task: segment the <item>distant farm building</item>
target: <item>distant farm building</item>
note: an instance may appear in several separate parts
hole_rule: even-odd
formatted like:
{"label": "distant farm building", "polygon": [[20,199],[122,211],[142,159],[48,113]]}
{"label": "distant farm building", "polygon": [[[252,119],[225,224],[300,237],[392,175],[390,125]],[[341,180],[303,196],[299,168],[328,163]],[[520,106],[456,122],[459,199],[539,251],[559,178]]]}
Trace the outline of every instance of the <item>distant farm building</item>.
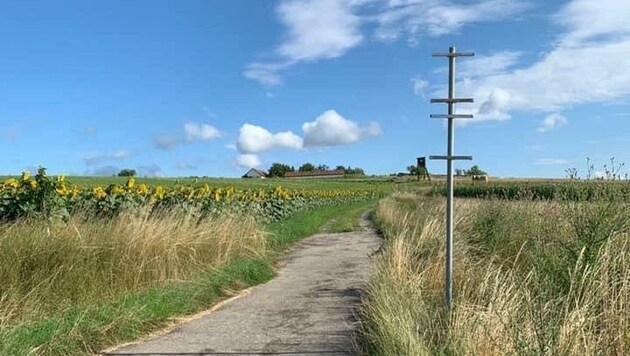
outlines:
{"label": "distant farm building", "polygon": [[489,179],[488,175],[472,175],[472,179],[473,181],[477,181],[488,182],[489,180]]}
{"label": "distant farm building", "polygon": [[295,172],[286,172],[284,178],[298,179],[319,178],[342,178],[346,175],[344,170],[329,170],[325,171],[321,170],[313,170],[315,171]]}
{"label": "distant farm building", "polygon": [[267,177],[267,173],[264,171],[253,168],[246,173],[241,177],[244,178],[265,178]]}

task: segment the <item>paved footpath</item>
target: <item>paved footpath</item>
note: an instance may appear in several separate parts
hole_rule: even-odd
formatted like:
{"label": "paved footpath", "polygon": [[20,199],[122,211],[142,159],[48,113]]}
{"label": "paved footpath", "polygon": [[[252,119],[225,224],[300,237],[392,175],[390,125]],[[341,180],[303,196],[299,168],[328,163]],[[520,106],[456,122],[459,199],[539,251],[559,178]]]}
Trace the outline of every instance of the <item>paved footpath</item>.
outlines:
{"label": "paved footpath", "polygon": [[318,234],[302,240],[282,259],[277,277],[268,283],[252,288],[241,297],[233,299],[211,312],[175,327],[167,334],[109,351],[108,355],[293,355],[354,355],[353,331],[356,324],[356,309],[362,288],[368,274],[371,260],[369,256],[381,246],[381,238],[362,221],[363,231],[335,234]]}

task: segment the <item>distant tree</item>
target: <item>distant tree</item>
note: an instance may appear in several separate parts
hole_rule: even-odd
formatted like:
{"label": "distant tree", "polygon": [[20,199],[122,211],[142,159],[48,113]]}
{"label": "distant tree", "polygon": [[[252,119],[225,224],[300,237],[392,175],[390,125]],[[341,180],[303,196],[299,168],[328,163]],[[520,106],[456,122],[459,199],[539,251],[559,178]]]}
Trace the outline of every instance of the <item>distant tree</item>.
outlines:
{"label": "distant tree", "polygon": [[315,170],[315,166],[313,164],[309,163],[306,163],[302,165],[298,168],[299,173],[300,172],[308,172],[313,171]]}
{"label": "distant tree", "polygon": [[461,176],[465,175],[466,170],[457,168],[456,170],[455,168],[455,175],[457,176]]}
{"label": "distant tree", "polygon": [[344,170],[345,172],[345,174],[352,175],[365,175],[364,169],[357,167],[354,168],[348,167]]}
{"label": "distant tree", "polygon": [[472,176],[473,175],[484,175],[488,174],[484,171],[480,169],[478,165],[473,165],[467,172],[466,170],[466,175]]}
{"label": "distant tree", "polygon": [[330,167],[328,165],[324,164],[320,164],[316,169],[321,171],[325,171],[329,170]]}
{"label": "distant tree", "polygon": [[335,170],[343,170],[345,173],[346,169],[343,165],[339,165],[337,166],[336,166]]}
{"label": "distant tree", "polygon": [[411,175],[414,175],[418,177],[427,175],[426,174],[426,168],[419,167],[416,165],[411,165],[407,167],[407,169]]}
{"label": "distant tree", "polygon": [[118,172],[120,173],[116,174],[120,177],[132,177],[136,175],[136,171],[133,169],[123,169]]}
{"label": "distant tree", "polygon": [[279,163],[273,163],[268,172],[270,177],[284,177],[286,172],[293,172],[295,171],[294,167],[285,164]]}

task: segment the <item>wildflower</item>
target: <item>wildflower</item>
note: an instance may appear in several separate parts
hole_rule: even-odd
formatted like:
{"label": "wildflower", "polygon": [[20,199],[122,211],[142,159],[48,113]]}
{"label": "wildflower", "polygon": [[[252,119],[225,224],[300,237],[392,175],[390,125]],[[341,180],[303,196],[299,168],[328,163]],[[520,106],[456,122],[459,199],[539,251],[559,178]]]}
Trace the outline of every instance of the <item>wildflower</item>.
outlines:
{"label": "wildflower", "polygon": [[104,187],[98,186],[97,186],[93,188],[93,195],[100,199],[104,198],[108,195],[107,194],[103,188]]}
{"label": "wildflower", "polygon": [[129,188],[133,188],[135,184],[135,179],[131,177],[129,178],[128,179],[126,183],[126,187]]}
{"label": "wildflower", "polygon": [[148,192],[148,188],[146,184],[139,184],[137,188],[136,189],[136,193],[143,196],[147,194]]}
{"label": "wildflower", "polygon": [[65,185],[61,185],[56,187],[56,193],[61,196],[66,196],[69,192],[66,186]]}
{"label": "wildflower", "polygon": [[123,188],[117,185],[116,185],[111,188],[111,194],[116,195],[120,195],[124,193],[124,192]]}
{"label": "wildflower", "polygon": [[19,183],[16,179],[12,178],[9,178],[3,182],[3,186],[6,188],[18,188],[19,184]]}
{"label": "wildflower", "polygon": [[153,193],[153,197],[159,200],[163,199],[165,195],[166,191],[164,190],[166,189],[161,186],[157,186],[156,188],[155,186]]}

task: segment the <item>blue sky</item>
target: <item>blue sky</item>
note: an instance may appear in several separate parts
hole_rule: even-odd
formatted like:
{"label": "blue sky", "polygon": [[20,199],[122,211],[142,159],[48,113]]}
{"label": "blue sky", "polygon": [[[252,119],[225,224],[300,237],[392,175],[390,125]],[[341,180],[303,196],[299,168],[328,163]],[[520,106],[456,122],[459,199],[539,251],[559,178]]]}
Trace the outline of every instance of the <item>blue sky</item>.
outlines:
{"label": "blue sky", "polygon": [[[429,113],[444,113],[446,107],[429,103],[429,98],[444,96],[446,60],[433,58],[430,53],[446,51],[450,45],[477,53],[474,58],[458,60],[457,96],[473,96],[476,104],[462,104],[457,111],[475,113],[475,119],[456,125],[456,154],[474,155],[474,162],[457,162],[456,167],[466,168],[475,163],[493,175],[509,177],[562,177],[566,168],[576,167],[583,176],[589,156],[599,172],[610,159],[630,163],[630,3],[616,0],[526,1],[514,0],[419,0],[141,1],[7,1],[0,14],[0,174],[14,174],[41,165],[56,174],[110,174],[122,168],[134,168],[144,175],[187,176],[241,176],[251,165],[267,169],[273,162],[360,166],[372,175],[402,171],[418,157],[445,153],[445,122],[429,118]],[[428,162],[431,172],[444,172],[444,162]]]}

